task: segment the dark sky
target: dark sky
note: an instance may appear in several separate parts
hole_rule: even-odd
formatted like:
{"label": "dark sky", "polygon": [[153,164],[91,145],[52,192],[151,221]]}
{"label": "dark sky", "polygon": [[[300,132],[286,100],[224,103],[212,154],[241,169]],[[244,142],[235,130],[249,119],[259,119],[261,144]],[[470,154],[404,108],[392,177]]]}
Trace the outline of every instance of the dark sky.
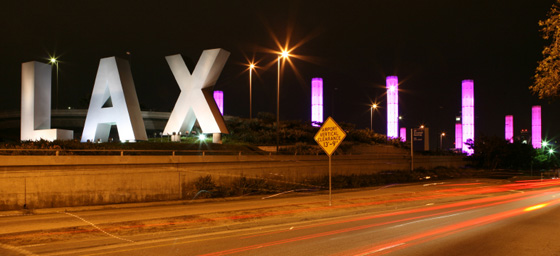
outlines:
{"label": "dark sky", "polygon": [[[386,133],[385,76],[398,75],[400,81],[399,106],[403,119],[401,126],[411,127],[426,124],[433,134],[443,131],[454,134],[454,116],[459,115],[461,103],[461,80],[473,79],[475,83],[475,134],[503,136],[505,115],[513,114],[516,134],[523,128],[530,129],[531,105],[541,104],[543,109],[543,137],[557,136],[560,131],[559,104],[539,100],[528,91],[542,47],[547,43],[541,38],[538,21],[545,18],[554,0],[498,0],[446,1],[388,0],[350,1],[211,1],[23,1],[4,1],[0,6],[0,48],[2,52],[0,63],[1,87],[0,110],[19,110],[21,63],[32,60],[47,61],[49,55],[56,54],[60,59],[59,73],[60,107],[86,108],[88,96],[92,90],[100,58],[114,56],[130,59],[138,97],[144,110],[171,111],[179,94],[179,90],[164,56],[181,53],[192,71],[203,49],[221,48],[230,51],[231,55],[214,89],[225,91],[225,115],[249,117],[249,89],[246,57],[261,61],[259,66],[274,62],[277,56],[263,49],[278,50],[273,35],[283,44],[289,39],[290,46],[305,42],[291,53],[304,58],[291,58],[299,76],[290,67],[286,67],[281,86],[281,119],[310,120],[310,82],[312,77],[323,77],[325,85],[325,118],[332,115],[336,121],[354,123],[360,128],[370,127],[369,104],[377,99],[381,107],[374,117],[374,131]],[[276,65],[259,69],[253,83],[253,112],[276,112]]]}

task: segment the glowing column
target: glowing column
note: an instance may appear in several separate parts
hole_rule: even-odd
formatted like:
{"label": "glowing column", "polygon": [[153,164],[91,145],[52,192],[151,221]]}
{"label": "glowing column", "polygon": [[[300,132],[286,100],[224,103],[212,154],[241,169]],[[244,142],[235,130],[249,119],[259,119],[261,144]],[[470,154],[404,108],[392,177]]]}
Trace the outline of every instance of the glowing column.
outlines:
{"label": "glowing column", "polygon": [[470,149],[468,145],[466,145],[467,142],[472,143],[474,140],[474,84],[473,80],[463,80],[462,83],[462,151],[470,155],[474,154],[474,150]]}
{"label": "glowing column", "polygon": [[541,148],[541,106],[533,106],[532,109],[532,146],[535,148]]}
{"label": "glowing column", "polygon": [[223,116],[223,91],[214,91],[213,96],[216,103],[222,116]]}
{"label": "glowing column", "polygon": [[398,76],[389,76],[386,78],[387,98],[387,138],[397,138],[398,136],[398,80]]}
{"label": "glowing column", "polygon": [[505,139],[511,143],[513,143],[514,130],[513,119],[513,115],[506,115],[505,118]]}
{"label": "glowing column", "polygon": [[312,126],[319,127],[322,122],[323,124],[323,79],[321,78],[312,78],[311,109],[312,116],[311,117]]}
{"label": "glowing column", "polygon": [[400,137],[402,142],[406,142],[406,137],[407,131],[405,127],[401,127],[400,130]]}
{"label": "glowing column", "polygon": [[460,123],[456,123],[455,126],[455,148],[458,149],[462,149],[463,142],[462,141],[462,124]]}

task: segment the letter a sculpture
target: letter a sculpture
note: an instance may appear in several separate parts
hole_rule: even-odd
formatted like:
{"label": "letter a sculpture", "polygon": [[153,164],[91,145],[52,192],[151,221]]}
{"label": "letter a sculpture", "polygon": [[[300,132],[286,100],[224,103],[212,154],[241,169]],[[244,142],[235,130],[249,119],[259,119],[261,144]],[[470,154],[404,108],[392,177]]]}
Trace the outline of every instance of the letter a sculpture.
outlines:
{"label": "letter a sculpture", "polygon": [[147,136],[139,105],[129,64],[126,60],[120,59],[113,57],[101,58],[85,123],[81,142],[108,141],[110,130],[112,125],[116,125],[120,141],[127,141],[132,142],[140,140],[147,140]]}

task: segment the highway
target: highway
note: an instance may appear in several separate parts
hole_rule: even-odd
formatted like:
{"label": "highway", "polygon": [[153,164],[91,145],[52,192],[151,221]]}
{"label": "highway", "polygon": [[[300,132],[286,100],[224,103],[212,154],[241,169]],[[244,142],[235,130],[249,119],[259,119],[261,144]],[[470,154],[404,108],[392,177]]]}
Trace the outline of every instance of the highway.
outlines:
{"label": "highway", "polygon": [[0,255],[301,255],[535,255],[560,255],[560,239],[557,235],[557,229],[560,225],[560,180],[457,180],[418,183],[357,190],[336,191],[333,195],[333,205],[329,207],[325,192],[313,192],[301,194],[288,193],[272,197],[253,197],[237,199],[152,204],[106,209],[72,209],[68,211],[54,209],[49,213],[16,216],[4,214],[0,219]]}

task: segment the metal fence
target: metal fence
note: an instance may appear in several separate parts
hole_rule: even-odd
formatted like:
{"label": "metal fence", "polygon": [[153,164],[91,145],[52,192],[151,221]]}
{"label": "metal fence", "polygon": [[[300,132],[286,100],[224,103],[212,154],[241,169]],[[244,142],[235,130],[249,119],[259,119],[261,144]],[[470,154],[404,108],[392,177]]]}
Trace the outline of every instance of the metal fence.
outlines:
{"label": "metal fence", "polygon": [[107,149],[108,150],[96,149],[52,149],[0,149],[0,155],[22,155],[53,156],[76,155],[90,155],[133,156],[145,155],[148,156],[164,156],[187,155],[195,156],[218,155],[267,155],[271,154],[270,152],[252,151],[219,150],[123,150],[117,149],[113,150]]}

